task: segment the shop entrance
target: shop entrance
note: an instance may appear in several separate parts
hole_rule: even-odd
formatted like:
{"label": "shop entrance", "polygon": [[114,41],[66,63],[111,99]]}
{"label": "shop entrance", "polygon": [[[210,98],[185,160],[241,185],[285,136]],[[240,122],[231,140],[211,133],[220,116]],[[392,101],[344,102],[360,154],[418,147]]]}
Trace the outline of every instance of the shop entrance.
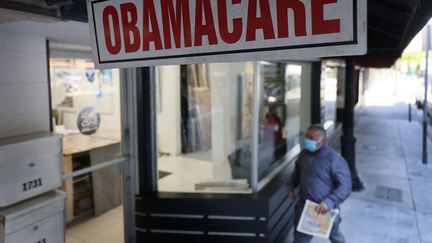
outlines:
{"label": "shop entrance", "polygon": [[49,69],[52,123],[52,128],[55,133],[63,135],[63,189],[66,193],[66,242],[124,242],[123,225],[123,178],[122,163],[126,162],[122,155],[121,113],[120,90],[120,69],[95,69],[89,48],[62,44],[50,43]]}

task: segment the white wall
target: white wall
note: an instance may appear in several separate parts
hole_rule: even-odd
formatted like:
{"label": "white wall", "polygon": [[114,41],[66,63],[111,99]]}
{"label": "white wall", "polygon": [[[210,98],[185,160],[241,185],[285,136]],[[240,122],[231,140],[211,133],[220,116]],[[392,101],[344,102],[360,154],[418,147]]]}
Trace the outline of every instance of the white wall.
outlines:
{"label": "white wall", "polygon": [[[240,63],[219,63],[211,64],[209,74],[211,90],[212,118],[212,151],[213,173],[213,179],[220,179],[222,180],[231,179],[231,170],[228,159],[228,156],[237,149],[236,144],[235,127],[237,115],[244,116],[244,114],[237,114],[236,107],[238,97],[238,87],[236,84],[239,78],[239,75],[246,80],[252,79],[252,73],[247,73],[248,69],[250,72],[252,63],[238,62]],[[242,88],[246,90],[246,82]]]}
{"label": "white wall", "polygon": [[157,91],[156,100],[158,112],[157,113],[157,135],[158,151],[168,153],[173,156],[180,155],[181,153],[181,122],[180,79],[180,66],[162,66],[157,68]]}
{"label": "white wall", "polygon": [[35,36],[40,36],[48,39],[55,42],[60,43],[74,44],[87,46],[91,46],[90,37],[89,26],[87,23],[72,21],[46,22],[24,21],[18,21],[14,22],[9,22],[0,24],[0,31],[2,32],[26,35]]}
{"label": "white wall", "polygon": [[[232,129],[231,119],[231,109],[235,95],[231,93],[234,90],[230,89],[232,82],[236,80],[236,76],[231,77],[237,73],[231,71],[233,70],[237,70],[234,66],[237,64],[221,64],[217,63],[211,65],[210,72],[211,87],[212,121],[212,151],[213,173],[213,179],[231,179],[230,169],[227,157],[230,153]],[[229,65],[232,65],[230,70]]]}
{"label": "white wall", "polygon": [[0,32],[0,138],[40,131],[49,131],[50,118],[49,117],[49,97],[47,71],[46,49],[45,38],[41,37],[11,34]]}

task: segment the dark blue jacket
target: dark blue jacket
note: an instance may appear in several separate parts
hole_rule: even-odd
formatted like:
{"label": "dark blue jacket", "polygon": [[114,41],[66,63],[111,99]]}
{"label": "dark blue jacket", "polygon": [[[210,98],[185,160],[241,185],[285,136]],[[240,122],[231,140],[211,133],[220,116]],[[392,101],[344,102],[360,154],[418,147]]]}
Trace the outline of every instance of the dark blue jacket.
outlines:
{"label": "dark blue jacket", "polygon": [[303,149],[296,162],[296,167],[293,176],[290,181],[289,186],[291,190],[300,185],[300,204],[304,204],[306,199],[310,200],[317,203],[324,201],[329,208],[339,208],[340,204],[351,194],[351,178],[349,169],[346,161],[340,155],[327,145],[325,145],[318,151],[313,153]]}

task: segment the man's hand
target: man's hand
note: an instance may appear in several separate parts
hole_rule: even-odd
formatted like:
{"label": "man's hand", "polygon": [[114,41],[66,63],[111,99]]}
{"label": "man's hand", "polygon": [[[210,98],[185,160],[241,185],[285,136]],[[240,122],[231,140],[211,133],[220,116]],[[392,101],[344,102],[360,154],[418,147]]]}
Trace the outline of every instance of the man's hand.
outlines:
{"label": "man's hand", "polygon": [[315,211],[319,214],[326,214],[329,210],[329,209],[325,202],[323,202],[325,201],[321,202],[319,206],[316,207]]}
{"label": "man's hand", "polygon": [[293,198],[295,195],[294,191],[289,191],[288,194],[289,197]]}

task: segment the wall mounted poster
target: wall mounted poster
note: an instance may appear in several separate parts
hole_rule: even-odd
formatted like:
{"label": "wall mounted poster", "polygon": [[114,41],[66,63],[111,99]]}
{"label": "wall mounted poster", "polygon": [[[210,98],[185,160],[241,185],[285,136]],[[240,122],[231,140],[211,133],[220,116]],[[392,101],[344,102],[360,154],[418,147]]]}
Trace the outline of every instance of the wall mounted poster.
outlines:
{"label": "wall mounted poster", "polygon": [[77,120],[77,126],[80,132],[84,135],[90,135],[94,133],[99,129],[101,121],[101,118],[99,113],[95,108],[91,107],[87,107],[82,110],[79,114]]}

